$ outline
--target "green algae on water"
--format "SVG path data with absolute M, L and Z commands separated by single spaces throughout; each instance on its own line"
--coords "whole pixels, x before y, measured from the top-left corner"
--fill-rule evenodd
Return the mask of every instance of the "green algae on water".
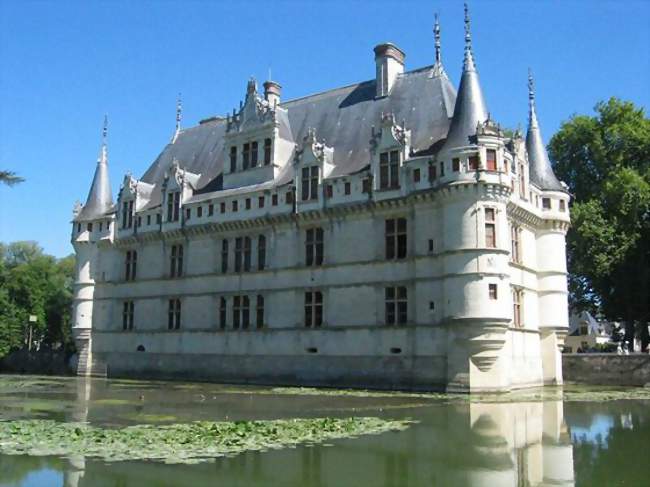
M 325 418 L 222 422 L 195 422 L 186 424 L 160 425 L 139 425 L 116 429 L 101 428 L 82 423 L 64 423 L 46 420 L 0 421 L 0 453 L 10 455 L 51 456 L 77 455 L 100 458 L 106 461 L 147 460 L 163 461 L 167 463 L 193 463 L 210 460 L 219 456 L 232 455 L 246 451 L 261 451 L 283 448 L 291 448 L 302 443 L 315 444 L 335 439 L 352 438 L 361 435 L 376 434 L 407 429 L 413 420 L 385 420 L 374 417 L 353 417 L 349 418 Z

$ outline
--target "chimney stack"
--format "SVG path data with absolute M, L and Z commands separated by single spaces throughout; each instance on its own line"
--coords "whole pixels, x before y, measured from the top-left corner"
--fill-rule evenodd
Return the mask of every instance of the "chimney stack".
M 376 66 L 376 97 L 382 97 L 388 95 L 398 75 L 404 72 L 404 65 L 405 53 L 395 45 L 391 43 L 378 44 L 374 49 Z
M 280 84 L 274 81 L 268 80 L 263 84 L 264 90 L 264 97 L 268 102 L 271 107 L 275 107 L 276 105 L 280 103 L 281 88 Z

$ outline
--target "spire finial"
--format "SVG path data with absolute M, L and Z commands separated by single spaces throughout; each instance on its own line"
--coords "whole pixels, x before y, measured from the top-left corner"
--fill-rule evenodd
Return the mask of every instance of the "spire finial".
M 435 61 L 437 64 L 441 63 L 441 45 L 440 28 L 439 17 L 438 13 L 435 13 L 434 33 L 435 41 Z
M 106 144 L 108 127 L 108 117 L 105 113 L 103 126 L 102 133 L 102 141 L 104 145 Z
M 181 129 L 182 111 L 182 99 L 180 91 L 177 96 L 176 111 L 176 117 L 175 130 L 171 140 L 172 145 L 177 139 Z
M 464 5 L 465 40 L 464 71 L 475 70 L 475 66 L 473 58 L 472 49 L 469 10 L 466 2 Z
M 529 67 L 528 72 L 528 82 L 529 104 L 529 122 L 530 126 L 534 128 L 538 126 L 535 107 L 535 102 L 534 81 L 531 69 Z
M 107 153 L 107 144 L 108 122 L 108 117 L 105 113 L 102 130 L 102 140 L 100 157 L 98 163 L 106 163 L 108 158 Z
M 534 81 L 531 68 L 529 66 L 528 71 L 528 81 L 529 99 L 531 102 L 534 101 L 535 96 L 534 93 Z

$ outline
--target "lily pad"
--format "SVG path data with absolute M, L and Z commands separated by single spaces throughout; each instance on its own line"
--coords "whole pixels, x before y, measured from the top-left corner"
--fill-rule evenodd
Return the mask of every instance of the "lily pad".
M 64 423 L 48 420 L 0 421 L 0 453 L 9 455 L 56 456 L 76 455 L 100 458 L 106 461 L 147 460 L 163 461 L 169 463 L 194 463 L 198 461 L 208 461 L 219 456 L 232 455 L 246 451 L 257 451 L 293 447 L 302 443 L 320 443 L 330 440 L 406 429 L 414 421 L 406 420 L 386 420 L 374 417 L 354 417 L 350 418 L 325 418 L 222 422 L 198 422 L 162 426 L 139 425 L 118 429 L 99 428 L 83 423 Z

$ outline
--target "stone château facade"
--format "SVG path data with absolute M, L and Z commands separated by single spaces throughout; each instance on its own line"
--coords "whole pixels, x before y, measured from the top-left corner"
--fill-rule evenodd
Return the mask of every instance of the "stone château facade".
M 174 137 L 140 179 L 125 176 L 114 205 L 108 178 L 106 135 L 87 203 L 76 207 L 71 238 L 77 255 L 73 331 L 80 353 L 79 374 L 195 379 L 247 383 L 296 384 L 460 391 L 497 391 L 562 382 L 560 349 L 568 326 L 565 250 L 569 195 L 553 173 L 537 123 L 533 86 L 529 78 L 529 127 L 525 140 L 518 132 L 506 135 L 489 115 L 475 65 L 466 11 L 464 62 L 458 92 L 447 76 L 441 60 L 439 24 L 435 28 L 435 64 L 407 72 L 404 67 L 405 54 L 392 43 L 375 46 L 376 79 L 289 101 L 281 100 L 281 85 L 269 79 L 260 94 L 254 80 L 248 82 L 244 103 L 225 117 L 211 117 L 188 129 L 180 128 L 180 105 Z

